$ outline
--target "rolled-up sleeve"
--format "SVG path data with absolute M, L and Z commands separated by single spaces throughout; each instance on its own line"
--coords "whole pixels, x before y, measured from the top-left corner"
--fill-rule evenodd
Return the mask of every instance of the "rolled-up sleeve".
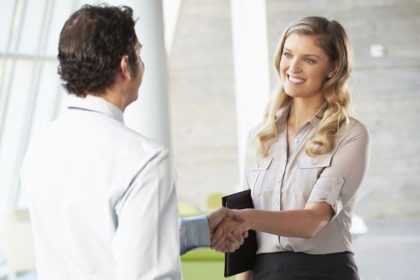
M 327 202 L 333 209 L 335 213 L 332 219 L 336 217 L 347 204 L 347 203 L 353 199 L 366 173 L 369 160 L 369 155 L 370 137 L 367 128 L 358 121 L 340 140 L 331 161 L 331 164 L 322 171 L 313 188 L 309 197 L 308 202 Z

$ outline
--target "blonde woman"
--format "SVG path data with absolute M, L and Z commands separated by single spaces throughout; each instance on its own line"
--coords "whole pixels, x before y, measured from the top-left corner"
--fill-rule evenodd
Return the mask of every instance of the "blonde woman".
M 292 23 L 285 31 L 280 41 L 275 60 L 275 66 L 281 80 L 282 87 L 269 105 L 264 121 L 252 132 L 249 147 L 249 157 L 246 164 L 245 188 L 251 189 L 255 209 L 236 211 L 236 216 L 244 221 L 249 229 L 257 231 L 258 247 L 256 263 L 251 271 L 241 274 L 238 279 L 267 280 L 294 279 L 359 279 L 357 268 L 354 261 L 350 230 L 356 194 L 367 169 L 369 153 L 369 133 L 363 124 L 349 115 L 351 97 L 347 85 L 351 70 L 351 50 L 345 30 L 337 21 L 318 17 L 307 17 Z

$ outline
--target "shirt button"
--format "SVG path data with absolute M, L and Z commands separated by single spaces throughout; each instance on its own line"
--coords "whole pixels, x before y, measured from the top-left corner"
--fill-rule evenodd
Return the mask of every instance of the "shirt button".
M 318 163 L 318 160 L 316 159 L 312 159 L 311 163 L 312 161 L 312 164 L 314 164 Z

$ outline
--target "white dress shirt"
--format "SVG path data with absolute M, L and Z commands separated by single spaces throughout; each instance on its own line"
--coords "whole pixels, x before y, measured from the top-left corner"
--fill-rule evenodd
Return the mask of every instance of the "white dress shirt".
M 27 197 L 33 225 L 38 280 L 83 280 L 180 279 L 179 240 L 175 183 L 172 162 L 167 149 L 124 126 L 122 111 L 102 98 L 89 95 L 85 98 L 75 98 L 70 102 L 68 110 L 59 118 L 48 126 L 32 143 L 27 152 L 21 172 L 22 185 Z

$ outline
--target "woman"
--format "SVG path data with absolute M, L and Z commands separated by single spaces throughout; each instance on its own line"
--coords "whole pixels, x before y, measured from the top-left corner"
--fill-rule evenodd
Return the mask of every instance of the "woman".
M 246 165 L 245 187 L 251 189 L 255 208 L 236 211 L 236 216 L 245 221 L 247 228 L 257 231 L 258 247 L 256 263 L 251 271 L 241 274 L 237 279 L 324 279 L 359 279 L 354 259 L 350 230 L 356 194 L 366 171 L 369 152 L 369 135 L 366 127 L 357 120 L 349 116 L 350 96 L 347 85 L 351 70 L 351 51 L 346 32 L 338 22 L 319 17 L 308 17 L 296 21 L 287 28 L 280 42 L 275 61 L 275 66 L 280 77 L 282 86 L 279 92 L 270 103 L 264 121 L 251 134 L 248 159 Z

